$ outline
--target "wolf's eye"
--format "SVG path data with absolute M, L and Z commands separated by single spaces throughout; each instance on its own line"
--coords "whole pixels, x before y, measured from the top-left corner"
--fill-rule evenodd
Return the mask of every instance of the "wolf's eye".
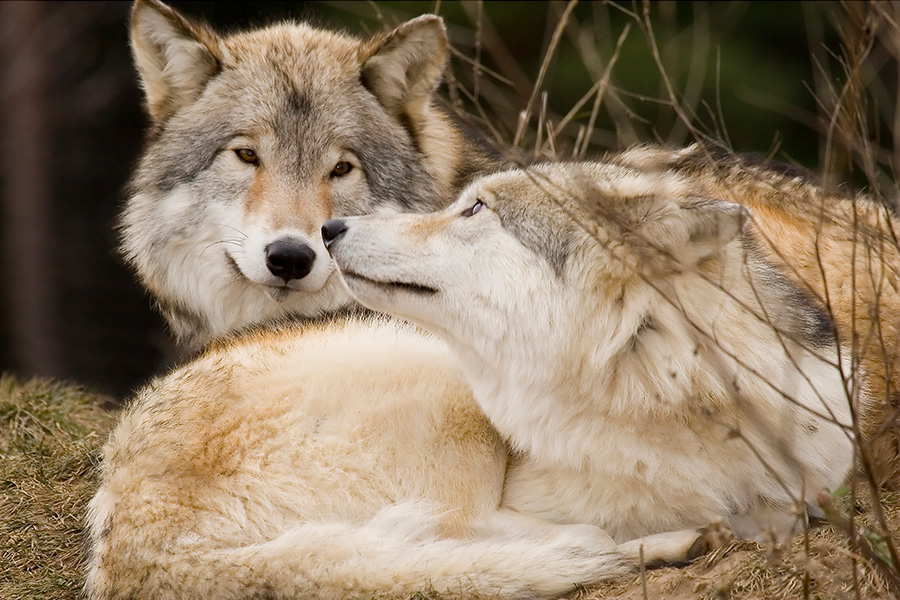
M 461 217 L 471 217 L 482 209 L 486 205 L 480 200 L 476 200 L 476 202 L 470 207 L 461 212 Z
M 345 161 L 339 161 L 334 167 L 331 173 L 331 177 L 341 177 L 349 173 L 353 168 L 353 167 L 349 162 Z
M 259 166 L 259 158 L 255 151 L 251 149 L 247 148 L 240 148 L 235 150 L 235 153 L 242 162 L 255 166 Z

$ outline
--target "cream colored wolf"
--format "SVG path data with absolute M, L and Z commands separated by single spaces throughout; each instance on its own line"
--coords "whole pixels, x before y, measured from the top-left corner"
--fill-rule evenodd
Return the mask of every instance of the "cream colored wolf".
M 133 176 L 121 223 L 122 249 L 182 342 L 195 348 L 220 335 L 267 320 L 296 316 L 314 317 L 338 309 L 350 301 L 321 242 L 320 227 L 329 217 L 394 210 L 433 210 L 446 204 L 476 174 L 495 167 L 498 161 L 471 133 L 464 133 L 433 97 L 449 52 L 442 20 L 426 15 L 365 41 L 301 24 L 285 23 L 223 37 L 154 0 L 137 0 L 132 13 L 132 46 L 152 122 L 145 150 Z
M 199 359 L 150 384 L 127 410 L 105 449 L 102 486 L 90 506 L 89 598 L 403 597 L 418 591 L 511 598 L 552 596 L 629 571 L 642 551 L 646 561 L 674 561 L 695 555 L 705 544 L 695 528 L 722 517 L 741 535 L 758 538 L 789 534 L 818 490 L 840 485 L 853 463 L 849 405 L 828 315 L 770 256 L 745 207 L 698 194 L 688 171 L 627 168 L 621 155 L 601 164 L 552 165 L 491 176 L 476 183 L 450 209 L 431 215 L 372 216 L 328 221 L 323 232 L 350 288 L 371 307 L 397 312 L 434 329 L 456 352 L 461 373 L 445 345 L 406 326 L 386 321 L 342 321 L 259 332 L 212 345 Z M 483 414 L 463 380 L 473 382 Z
M 637 565 L 641 549 L 647 562 L 685 560 L 704 548 L 697 531 L 683 531 L 618 545 L 600 528 L 567 520 L 551 522 L 527 510 L 528 505 L 555 503 L 552 481 L 524 456 L 509 458 L 503 442 L 475 404 L 444 344 L 396 322 L 352 320 L 260 332 L 211 346 L 200 358 L 145 387 L 124 414 L 105 448 L 101 488 L 89 506 L 90 555 L 86 594 L 92 599 L 147 599 L 342 598 L 407 597 L 418 591 L 436 591 L 443 595 L 507 598 L 552 597 L 629 571 Z M 573 501 L 594 503 L 590 495 L 581 498 L 559 497 L 560 510 Z M 650 530 L 643 521 L 620 528 L 622 540 L 626 529 Z
M 762 248 L 765 244 L 746 207 L 702 194 L 687 172 L 648 172 L 608 162 L 547 165 L 490 176 L 471 185 L 452 206 L 436 214 L 357 217 L 326 222 L 323 235 L 354 297 L 371 308 L 404 317 L 427 328 L 449 343 L 485 414 L 520 458 L 505 480 L 504 505 L 553 521 L 597 524 L 618 540 L 725 519 L 738 535 L 759 539 L 788 533 L 822 489 L 834 489 L 844 482 L 854 461 L 849 399 L 829 317 L 806 290 L 796 285 Z

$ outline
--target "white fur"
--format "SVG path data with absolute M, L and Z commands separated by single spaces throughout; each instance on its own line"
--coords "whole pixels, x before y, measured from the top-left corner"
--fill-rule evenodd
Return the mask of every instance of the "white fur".
M 369 216 L 346 219 L 347 231 L 330 246 L 352 293 L 365 305 L 413 320 L 449 341 L 482 408 L 495 427 L 523 456 L 509 473 L 503 499 L 508 506 L 555 521 L 597 523 L 619 541 L 662 531 L 700 526 L 722 516 L 743 535 L 760 539 L 787 534 L 819 490 L 841 486 L 852 464 L 849 406 L 834 348 L 807 348 L 766 322 L 756 295 L 769 293 L 762 280 L 776 275 L 748 259 L 737 235 L 744 218 L 730 203 L 700 202 L 680 195 L 681 181 L 673 176 L 647 175 L 642 189 L 640 173 L 610 165 L 553 165 L 488 177 L 472 185 L 452 207 L 432 215 Z M 560 275 L 545 258 L 513 235 L 515 215 L 524 215 L 546 231 L 536 239 L 557 236 L 570 243 L 571 253 Z M 583 205 L 637 224 L 633 231 L 585 215 Z M 391 282 L 435 287 L 436 293 L 412 292 Z M 718 268 L 706 273 L 696 263 L 712 256 Z M 479 198 L 488 206 L 472 216 L 462 216 Z M 653 325 L 635 338 L 648 318 Z M 583 224 L 565 229 L 574 216 Z M 633 243 L 625 234 L 647 238 Z
M 155 231 L 146 225 L 150 211 L 163 211 L 157 218 L 172 223 L 189 220 L 198 204 L 195 191 L 186 185 L 175 189 L 163 201 L 136 196 L 131 199 L 133 209 L 127 213 L 123 224 L 126 252 L 140 271 L 153 277 L 148 283 L 155 289 L 179 291 L 177 301 L 187 306 L 202 306 L 211 335 L 217 337 L 255 322 L 296 314 L 314 315 L 337 309 L 348 302 L 349 297 L 319 236 L 314 236 L 293 228 L 271 228 L 262 223 L 247 220 L 240 205 L 205 203 L 206 216 L 194 229 L 191 237 L 171 237 L 154 241 Z M 265 265 L 264 247 L 287 235 L 305 241 L 315 250 L 317 256 L 312 273 L 304 278 L 286 283 L 270 273 Z M 142 251 L 151 246 L 168 259 L 164 266 L 153 262 L 158 254 L 148 254 Z M 229 263 L 229 256 L 241 270 L 236 273 Z M 143 205 L 148 206 L 147 212 L 138 208 Z

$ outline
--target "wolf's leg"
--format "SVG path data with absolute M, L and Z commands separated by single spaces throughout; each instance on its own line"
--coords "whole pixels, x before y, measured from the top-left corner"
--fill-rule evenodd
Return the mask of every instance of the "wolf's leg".
M 578 584 L 590 585 L 631 571 L 610 538 L 598 527 L 573 525 L 552 526 L 535 520 L 520 519 L 506 511 L 490 511 L 474 536 L 453 538 L 439 535 L 439 517 L 424 504 L 403 503 L 384 509 L 367 524 L 312 522 L 299 525 L 271 541 L 239 547 L 214 547 L 197 539 L 179 548 L 157 549 L 154 555 L 141 557 L 144 569 L 131 568 L 115 573 L 95 568 L 89 576 L 88 597 L 92 600 L 137 597 L 165 600 L 180 598 L 213 598 L 227 600 L 251 597 L 317 598 L 321 600 L 382 597 L 408 597 L 419 592 L 507 599 L 552 598 L 572 591 Z
M 654 567 L 678 565 L 691 561 L 723 545 L 732 539 L 732 532 L 723 521 L 719 520 L 705 527 L 668 532 L 646 536 L 619 544 L 618 549 L 628 560 L 638 564 L 642 561 L 648 567 Z
M 626 542 L 618 546 L 619 551 L 631 561 L 637 564 L 641 561 L 648 567 L 683 564 L 705 554 L 708 550 L 708 544 L 702 532 L 696 529 L 691 529 L 663 533 L 647 536 Z
M 585 524 L 558 524 L 524 513 L 508 509 L 501 509 L 488 520 L 488 534 L 497 537 L 524 537 L 574 545 L 584 544 L 608 551 L 614 546 L 631 567 L 638 567 L 642 559 L 646 566 L 653 567 L 684 564 L 718 547 L 731 538 L 731 533 L 724 521 L 718 521 L 702 528 L 675 531 L 646 536 L 617 545 L 602 528 Z

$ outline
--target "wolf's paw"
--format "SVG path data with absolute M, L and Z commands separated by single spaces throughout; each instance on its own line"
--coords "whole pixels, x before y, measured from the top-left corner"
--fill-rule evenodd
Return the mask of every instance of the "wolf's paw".
M 723 547 L 731 542 L 735 537 L 731 529 L 723 519 L 719 518 L 712 522 L 708 525 L 699 529 L 700 539 L 705 545 L 705 549 L 691 558 L 691 560 L 698 557 Z
M 696 529 L 669 532 L 647 536 L 626 542 L 618 546 L 619 551 L 628 559 L 637 564 L 643 563 L 647 568 L 656 568 L 666 566 L 680 566 L 686 564 L 707 553 L 709 549 L 709 542 L 701 530 Z

